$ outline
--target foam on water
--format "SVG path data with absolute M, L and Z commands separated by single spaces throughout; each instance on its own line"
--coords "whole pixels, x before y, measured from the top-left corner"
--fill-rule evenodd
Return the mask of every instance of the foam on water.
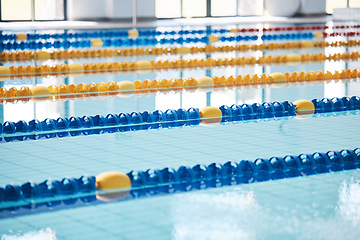
M 344 180 L 340 188 L 339 189 L 339 199 L 337 208 L 338 214 L 353 225 L 359 226 L 360 224 L 360 181 L 352 179 L 349 181 Z
M 244 240 L 297 239 L 322 239 L 327 240 L 350 239 L 356 239 L 360 233 L 360 184 L 353 181 L 349 183 L 344 181 L 339 187 L 338 200 L 324 202 L 318 192 L 311 200 L 299 201 L 274 201 L 266 199 L 261 199 L 261 191 L 244 190 L 239 187 L 235 190 L 221 193 L 206 194 L 202 193 L 178 195 L 174 200 L 172 212 L 172 218 L 174 222 L 173 238 L 178 240 L 189 239 L 240 239 Z M 279 195 L 286 197 L 286 192 Z
M 1 240 L 55 240 L 57 239 L 55 233 L 52 229 L 48 228 L 44 229 L 42 229 L 38 231 L 31 231 L 24 234 L 15 234 L 11 235 L 7 234 L 2 235 Z

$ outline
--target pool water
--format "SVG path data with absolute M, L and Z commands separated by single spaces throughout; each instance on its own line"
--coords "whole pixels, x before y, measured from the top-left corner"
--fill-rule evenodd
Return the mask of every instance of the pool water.
M 357 169 L 345 172 L 330 173 L 292 179 L 286 179 L 235 186 L 218 188 L 133 200 L 85 206 L 81 207 L 2 219 L 0 224 L 4 234 L 2 238 L 31 232 L 38 236 L 49 228 L 55 233 L 57 239 L 94 239 L 98 238 L 115 239 L 215 239 L 322 239 L 354 239 L 360 233 L 358 228 L 360 221 L 359 214 L 360 174 Z
M 293 178 L 184 192 L 111 202 L 96 201 L 27 210 L 21 209 L 5 210 L 6 204 L 0 203 L 0 236 L 5 239 L 255 239 L 356 239 L 360 232 L 360 172 L 356 169 Z M 240 121 L 206 127 L 202 126 L 189 126 L 60 138 L 8 142 L 0 141 L 0 187 L 12 183 L 20 185 L 30 180 L 38 183 L 48 179 L 60 180 L 65 177 L 95 176 L 105 171 L 121 171 L 126 173 L 132 170 L 160 169 L 166 167 L 177 168 L 184 165 L 192 167 L 198 164 L 224 163 L 228 161 L 254 160 L 258 158 L 270 158 L 274 156 L 298 155 L 304 153 L 335 151 L 360 147 L 359 110 L 329 114 L 319 114 L 303 119 L 288 117 L 255 121 Z M 101 115 L 184 108 L 227 105 L 305 99 L 360 96 L 360 79 L 337 81 L 288 84 L 284 86 L 255 86 L 214 89 L 208 92 L 192 91 L 153 93 L 120 97 L 92 97 L 53 101 L 7 103 L 0 106 L 0 122 L 65 117 L 78 116 Z M 360 61 L 324 61 L 311 64 L 287 65 L 259 65 L 153 71 L 146 73 L 116 73 L 85 76 L 53 76 L 42 78 L 38 77 L 1 81 L 0 87 L 62 84 L 154 79 L 211 76 L 222 76 L 318 70 L 329 71 L 358 68 Z M 342 47 L 330 48 L 322 49 L 308 49 L 212 53 L 211 57 L 255 56 L 321 52 L 330 53 L 342 53 L 346 51 L 359 51 L 359 47 Z M 79 59 L 66 61 L 72 63 L 166 59 L 179 59 L 181 56 L 112 57 L 97 59 Z M 184 55 L 184 59 L 209 57 L 203 52 L 195 55 Z M 50 64 L 62 62 L 61 60 L 49 60 L 37 64 Z M 4 66 L 25 64 L 4 62 Z M 336 40 L 346 41 L 346 37 L 337 37 Z

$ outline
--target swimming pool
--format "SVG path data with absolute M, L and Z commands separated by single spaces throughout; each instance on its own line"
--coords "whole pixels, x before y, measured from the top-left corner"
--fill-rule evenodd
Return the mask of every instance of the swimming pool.
M 4 239 L 25 234 L 25 238 L 44 236 L 60 239 L 93 239 L 97 238 L 116 239 L 216 239 L 354 239 L 359 233 L 359 171 L 355 169 L 300 177 L 259 182 L 154 196 L 139 199 L 127 198 L 123 201 L 107 202 L 96 200 L 88 202 L 79 200 L 74 204 L 64 201 L 59 205 L 48 205 L 37 208 L 4 209 L 9 205 L 1 204 L 0 221 L 0 233 Z M 183 165 L 192 167 L 198 164 L 225 163 L 229 161 L 253 160 L 260 158 L 283 157 L 287 155 L 311 154 L 315 152 L 337 151 L 359 147 L 358 110 L 316 115 L 301 120 L 295 116 L 256 120 L 227 122 L 208 127 L 202 125 L 85 135 L 69 137 L 7 142 L 3 140 L 0 144 L 0 187 L 12 183 L 20 185 L 30 180 L 39 183 L 47 179 L 61 179 L 65 177 L 95 176 L 103 172 L 114 170 L 124 172 L 170 167 L 176 169 Z M 144 94 L 131 94 L 124 97 L 96 96 L 48 101 L 21 101 L 0 105 L 2 122 L 37 119 L 41 121 L 48 118 L 101 115 L 173 109 L 210 106 L 219 107 L 223 105 L 246 104 L 304 99 L 317 99 L 360 95 L 359 79 L 348 79 L 341 81 L 319 81 L 308 83 L 299 83 L 216 88 L 211 91 L 183 91 L 151 92 Z M 59 76 L 37 77 L 9 80 L 0 83 L 4 87 L 41 84 L 45 85 L 118 81 L 127 80 L 164 79 L 209 76 L 222 76 L 318 70 L 331 72 L 358 68 L 359 60 L 351 61 L 328 61 L 294 65 L 274 64 L 164 70 L 141 72 L 127 72 L 74 76 Z M 356 52 L 360 47 L 329 47 L 325 48 L 287 50 L 203 53 L 184 55 L 114 57 L 68 60 L 46 60 L 41 64 L 147 60 L 184 59 L 211 57 L 215 58 L 236 57 L 255 57 L 296 53 L 342 53 L 347 51 Z M 338 36 L 327 41 L 348 41 L 346 37 Z M 24 63 L 4 62 L 4 66 L 19 65 Z M 75 196 L 67 195 L 64 200 L 71 200 Z M 201 46 L 200 42 L 193 46 Z

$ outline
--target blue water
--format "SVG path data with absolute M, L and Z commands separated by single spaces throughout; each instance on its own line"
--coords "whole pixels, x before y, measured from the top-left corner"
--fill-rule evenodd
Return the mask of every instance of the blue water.
M 18 216 L 12 214 L 0 220 L 0 236 L 4 239 L 51 239 L 240 239 L 244 240 L 283 239 L 356 239 L 360 233 L 360 170 L 347 171 L 212 189 L 124 201 L 106 203 L 73 205 L 61 210 L 48 208 L 43 212 L 36 210 L 25 210 Z M 253 160 L 260 157 L 284 156 L 290 154 L 322 152 L 360 147 L 359 112 L 355 111 L 344 115 L 283 119 L 255 122 L 241 122 L 217 125 L 210 127 L 200 126 L 61 138 L 19 142 L 0 143 L 0 186 L 4 187 L 7 183 L 21 184 L 30 180 L 40 182 L 50 178 L 59 180 L 65 177 L 79 177 L 83 175 L 93 175 L 112 170 L 127 172 L 133 170 L 145 170 L 149 168 L 178 167 L 182 165 L 193 166 L 197 164 L 224 163 L 231 160 L 238 162 L 244 159 Z M 150 111 L 193 107 L 216 106 L 258 102 L 337 97 L 360 95 L 359 79 L 339 82 L 285 85 L 279 88 L 274 86 L 219 89 L 209 92 L 178 92 L 160 93 L 122 98 L 88 98 L 64 101 L 31 102 L 0 105 L 0 122 L 13 121 L 89 115 L 139 111 Z M 304 64 L 294 66 L 284 65 L 229 67 L 225 68 L 172 70 L 145 73 L 119 74 L 58 78 L 50 77 L 0 82 L 0 86 L 10 87 L 14 85 L 52 84 L 130 80 L 143 79 L 213 76 L 318 70 L 332 71 L 358 67 L 359 62 L 326 62 L 322 63 Z M 233 53 L 213 53 L 212 57 L 258 56 L 262 54 L 312 53 L 325 51 L 320 49 L 309 50 Z M 181 57 L 160 56 L 147 56 L 136 58 L 115 58 L 75 60 L 75 62 L 136 60 L 141 59 L 151 60 Z M 334 51 L 343 52 L 345 48 L 325 49 L 326 53 Z M 206 57 L 199 53 L 196 57 Z
M 1 220 L 1 233 L 7 236 L 27 234 L 39 236 L 47 231 L 53 233 L 57 239 L 95 239 L 99 238 L 114 239 L 254 239 L 354 239 L 359 235 L 360 215 L 360 203 L 359 199 L 360 191 L 360 172 L 356 170 L 273 181 L 198 191 L 120 202 L 109 203 L 38 214 L 34 214 Z

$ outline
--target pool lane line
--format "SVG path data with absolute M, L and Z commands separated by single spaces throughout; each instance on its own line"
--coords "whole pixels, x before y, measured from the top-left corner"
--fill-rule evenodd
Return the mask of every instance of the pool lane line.
M 204 52 L 208 54 L 219 52 L 231 52 L 235 51 L 239 52 L 250 51 L 270 51 L 280 49 L 306 49 L 332 47 L 355 47 L 360 45 L 360 40 L 350 40 L 344 41 L 337 41 L 333 42 L 319 41 L 310 41 L 275 43 L 247 44 L 243 44 L 219 46 L 208 45 L 199 47 L 200 46 L 184 47 L 186 46 L 176 47 L 164 47 L 142 48 L 97 49 L 87 50 L 82 49 L 80 50 L 59 50 L 47 52 L 43 51 L 4 51 L 0 53 L 0 61 L 6 62 L 33 61 L 43 61 L 51 59 L 56 60 L 62 59 L 65 60 L 73 59 L 94 58 L 117 57 L 140 56 L 151 56 L 171 54 L 175 55 L 178 54 L 184 55 L 185 54 L 195 54 Z
M 292 31 L 327 30 L 325 29 L 339 29 L 360 28 L 360 25 L 339 25 L 331 27 L 324 25 L 308 25 L 304 26 L 292 26 L 276 27 L 268 28 L 270 27 L 258 28 L 222 28 L 190 29 L 173 30 L 169 31 L 167 30 L 161 31 L 149 28 L 137 28 L 138 37 L 163 36 L 180 35 L 199 34 L 199 35 L 216 33 L 219 34 L 245 32 L 260 32 L 258 31 L 267 32 Z M 87 31 L 73 32 L 55 33 L 51 34 L 47 33 L 27 33 L 1 34 L 1 41 L 14 41 L 37 40 L 50 39 L 54 40 L 59 39 L 83 39 L 102 38 L 127 37 L 131 37 L 129 30 L 124 30 L 116 29 L 118 30 L 96 31 Z
M 344 149 L 340 151 L 317 152 L 310 154 L 289 155 L 282 157 L 258 158 L 254 161 L 244 160 L 237 162 L 231 160 L 224 163 L 212 163 L 208 165 L 198 164 L 194 166 L 180 166 L 177 170 L 170 167 L 162 169 L 149 169 L 145 171 L 131 171 L 126 174 L 119 172 L 107 172 L 94 176 L 82 176 L 78 178 L 64 178 L 60 181 L 48 179 L 38 184 L 30 181 L 21 185 L 9 184 L 0 189 L 0 218 L 6 218 L 71 208 L 102 204 L 108 202 L 122 201 L 140 198 L 167 195 L 175 193 L 185 192 L 245 184 L 305 176 L 356 169 L 360 167 L 360 147 L 353 150 Z M 98 189 L 104 174 L 117 175 L 122 178 L 105 179 L 110 180 L 127 181 L 131 185 L 123 188 L 103 190 Z M 117 182 L 113 185 L 123 185 Z
M 336 71 L 332 73 L 329 71 L 310 71 L 278 73 L 269 74 L 265 73 L 260 75 L 254 74 L 255 75 L 220 76 L 193 78 L 164 79 L 160 80 L 157 79 L 151 80 L 121 81 L 117 82 L 111 81 L 107 83 L 103 82 L 97 83 L 93 82 L 88 84 L 83 83 L 77 84 L 71 84 L 51 85 L 47 87 L 40 85 L 30 88 L 26 86 L 12 87 L 8 89 L 5 87 L 0 88 L 0 104 L 13 103 L 19 101 L 24 102 L 31 101 L 61 100 L 90 97 L 129 97 L 133 95 L 139 96 L 150 93 L 155 94 L 159 92 L 181 92 L 186 91 L 190 92 L 197 91 L 204 91 L 209 92 L 221 88 L 237 88 L 253 86 L 263 86 L 280 87 L 289 86 L 289 84 L 305 82 L 317 83 L 327 81 L 356 81 L 360 76 L 360 71 L 357 69 L 345 69 L 340 72 Z
M 330 27 L 326 25 L 307 25 L 305 26 L 293 26 L 275 27 L 253 28 L 222 28 L 190 29 L 173 30 L 169 31 L 168 30 L 162 31 L 144 28 L 136 29 L 137 33 L 133 34 L 130 29 L 128 30 L 123 30 L 91 31 L 72 32 L 56 33 L 51 34 L 47 33 L 42 34 L 40 33 L 27 33 L 1 34 L 1 40 L 13 42 L 14 41 L 22 42 L 28 40 L 47 40 L 70 39 L 96 39 L 119 38 L 130 38 L 158 36 L 187 35 L 192 34 L 205 35 L 213 34 L 240 33 L 276 32 L 287 31 L 285 32 L 295 31 L 297 32 L 314 30 L 321 31 L 332 30 L 336 29 L 345 30 L 360 28 L 360 25 L 338 25 Z
M 224 66 L 236 66 L 255 65 L 282 64 L 297 65 L 312 62 L 337 61 L 350 60 L 355 61 L 360 58 L 359 52 L 347 52 L 343 53 L 328 54 L 322 53 L 302 54 L 268 55 L 270 56 L 252 57 L 218 58 L 215 59 L 210 57 L 201 59 L 189 59 L 167 60 L 157 60 L 147 61 L 147 60 L 115 62 L 99 63 L 86 63 L 82 64 L 78 63 L 66 64 L 55 64 L 51 66 L 45 65 L 26 66 L 22 65 L 18 66 L 0 66 L 0 81 L 4 81 L 10 79 L 38 76 L 52 76 L 69 75 L 80 76 L 84 74 L 88 74 L 126 72 L 134 72 L 145 73 L 165 69 L 170 69 L 201 68 L 206 68 Z
M 55 119 L 48 118 L 42 121 L 34 119 L 28 122 L 21 120 L 17 122 L 7 121 L 0 125 L 0 143 L 4 143 L 16 141 L 37 140 L 42 139 L 59 138 L 83 135 L 89 135 L 154 129 L 204 125 L 212 125 L 220 123 L 235 122 L 233 123 L 286 118 L 308 118 L 322 113 L 328 116 L 336 116 L 350 113 L 357 114 L 360 107 L 360 98 L 354 95 L 353 97 L 313 99 L 312 101 L 306 100 L 300 100 L 293 103 L 288 101 L 279 102 L 277 101 L 270 103 L 269 102 L 237 105 L 228 106 L 224 105 L 218 108 L 214 107 L 206 107 L 200 109 L 194 108 L 190 108 L 187 110 L 180 108 L 176 110 L 169 109 L 163 112 L 162 110 L 114 114 L 76 117 L 74 116 L 68 118 L 62 117 Z M 209 108 L 215 115 L 208 114 Z
M 27 49 L 29 50 L 60 49 L 60 48 L 64 49 L 93 48 L 128 47 L 152 45 L 182 44 L 199 43 L 210 44 L 216 42 L 241 42 L 256 41 L 260 39 L 264 41 L 283 40 L 296 40 L 305 39 L 324 38 L 325 33 L 300 32 L 298 33 L 262 34 L 256 33 L 249 35 L 238 34 L 226 35 L 202 35 L 198 36 L 154 37 L 147 37 L 141 38 L 137 37 L 122 39 L 118 37 L 103 39 L 97 38 L 81 40 L 82 39 L 47 40 L 34 40 L 12 41 L 4 41 L 0 43 L 0 51 L 8 50 L 7 51 L 23 50 Z M 353 36 L 356 36 L 355 31 Z
M 225 35 L 206 35 L 191 37 L 151 37 L 140 38 L 136 36 L 124 39 L 118 37 L 105 39 L 97 38 L 87 39 L 83 40 L 79 39 L 49 40 L 27 40 L 26 35 L 21 35 L 24 39 L 20 41 L 4 41 L 0 43 L 0 51 L 12 51 L 29 49 L 27 50 L 62 49 L 95 48 L 128 47 L 152 45 L 165 45 L 197 43 L 211 44 L 215 42 L 227 42 L 256 41 L 260 40 L 264 41 L 293 40 L 307 39 L 311 40 L 315 38 L 325 38 L 342 36 L 347 37 L 356 37 L 360 36 L 360 32 L 351 31 L 353 32 L 334 32 L 330 33 L 324 32 L 304 32 L 290 33 L 270 34 L 266 34 L 263 32 L 255 32 L 250 35 L 243 35 L 243 33 L 231 34 L 229 36 Z

